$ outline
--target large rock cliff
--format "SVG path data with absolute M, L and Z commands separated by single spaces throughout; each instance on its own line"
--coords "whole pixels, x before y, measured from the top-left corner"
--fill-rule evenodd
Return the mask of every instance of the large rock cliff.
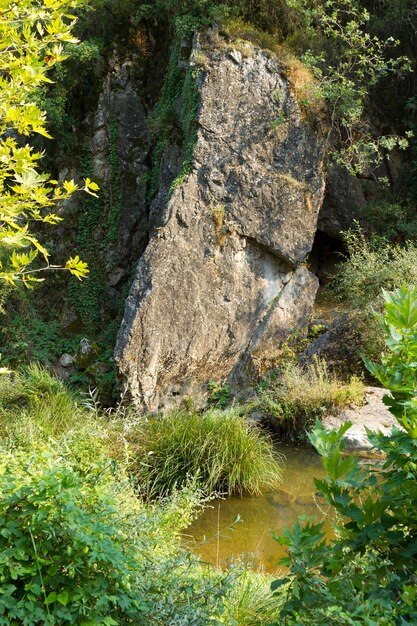
M 191 173 L 168 193 L 163 180 L 158 198 L 159 213 L 153 217 L 154 227 L 148 246 L 139 261 L 118 337 L 115 354 L 119 372 L 126 377 L 132 397 L 151 411 L 176 405 L 185 396 L 190 396 L 198 403 L 205 401 L 208 380 L 229 380 L 236 389 L 245 380 L 252 357 L 260 359 L 274 351 L 291 330 L 306 321 L 314 301 L 318 281 L 302 264 L 312 247 L 324 191 L 321 144 L 306 123 L 279 64 L 270 54 L 255 48 L 243 57 L 240 51 L 225 47 L 201 52 L 195 45 L 192 57 L 204 55 L 204 69 L 198 72 L 200 103 L 197 122 L 198 130 L 193 152 Z

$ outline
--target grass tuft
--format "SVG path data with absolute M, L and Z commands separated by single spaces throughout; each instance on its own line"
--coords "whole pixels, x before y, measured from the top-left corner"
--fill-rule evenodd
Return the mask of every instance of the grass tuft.
M 37 364 L 31 364 L 20 372 L 0 376 L 0 439 L 9 441 L 11 445 L 21 446 L 58 436 L 79 425 L 85 421 L 85 412 L 81 397 L 62 382 L 52 375 L 43 367 Z
M 279 619 L 281 608 L 281 603 L 271 592 L 271 577 L 265 574 L 256 572 L 246 569 L 241 572 L 237 579 L 237 584 L 233 585 L 226 597 L 225 604 L 224 615 L 228 624 L 235 624 L 241 626 L 263 626 L 274 621 Z
M 258 392 L 257 408 L 263 412 L 275 430 L 288 434 L 304 434 L 306 429 L 313 425 L 316 419 L 322 417 L 330 412 L 339 410 L 352 404 L 362 405 L 364 397 L 364 385 L 358 377 L 352 376 L 348 382 L 339 380 L 334 374 L 329 371 L 324 361 L 317 360 L 305 369 L 296 363 L 289 363 L 278 372 L 269 374 L 264 384 Z
M 80 463 L 92 460 L 96 453 L 101 453 L 128 467 L 139 492 L 149 498 L 168 495 L 188 485 L 190 480 L 196 479 L 199 485 L 207 491 L 231 494 L 259 494 L 263 487 L 275 487 L 280 478 L 279 461 L 269 436 L 253 425 L 235 408 L 225 411 L 215 408 L 203 413 L 192 411 L 171 413 L 164 417 L 134 417 L 131 410 L 122 407 L 108 414 L 81 397 L 39 365 L 32 365 L 20 372 L 0 377 L 0 443 L 5 448 L 23 448 L 27 450 L 52 440 Z
M 215 491 L 230 494 L 259 494 L 263 487 L 275 487 L 281 476 L 279 459 L 274 450 L 271 439 L 258 428 L 250 425 L 246 417 L 240 415 L 236 407 L 226 411 L 212 409 L 202 413 L 173 412 L 164 417 L 152 418 L 139 422 L 129 432 L 130 448 L 132 456 L 131 470 L 139 487 L 146 490 L 147 496 L 152 497 L 168 494 L 175 488 L 180 488 L 192 476 L 197 476 L 202 486 L 209 492 Z

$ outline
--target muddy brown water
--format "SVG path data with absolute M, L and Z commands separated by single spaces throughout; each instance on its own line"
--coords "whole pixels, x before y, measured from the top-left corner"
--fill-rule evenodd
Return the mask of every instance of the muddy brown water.
M 314 516 L 320 520 L 325 519 L 325 529 L 330 533 L 330 522 L 328 518 L 328 508 L 322 500 L 315 497 L 314 478 L 322 478 L 324 474 L 319 457 L 312 448 L 278 445 L 278 451 L 283 455 L 282 470 L 283 478 L 279 488 L 257 497 L 233 497 L 213 501 L 187 531 L 186 536 L 187 543 L 204 561 L 220 567 L 227 566 L 230 562 L 244 559 L 257 569 L 273 572 L 277 569 L 277 561 L 285 554 L 285 550 L 272 538 L 271 531 L 281 534 L 286 526 L 291 526 L 299 515 Z

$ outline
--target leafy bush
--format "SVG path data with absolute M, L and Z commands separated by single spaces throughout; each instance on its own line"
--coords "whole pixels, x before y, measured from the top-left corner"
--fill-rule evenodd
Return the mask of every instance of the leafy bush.
M 87 475 L 81 473 L 63 458 L 57 458 L 46 449 L 28 458 L 25 452 L 16 452 L 3 455 L 0 467 L 0 517 L 2 524 L 0 536 L 0 575 L 2 583 L 2 594 L 0 598 L 0 612 L 3 624 L 11 624 L 17 621 L 27 624 L 63 624 L 90 623 L 111 625 L 122 619 L 124 623 L 140 619 L 146 606 L 141 600 L 137 590 L 136 550 L 134 544 L 127 543 L 128 532 L 117 513 L 116 502 L 106 487 L 108 468 L 99 465 Z
M 331 568 L 339 557 L 326 549 L 321 532 L 321 525 L 308 522 L 302 525 L 298 520 L 291 531 L 287 529 L 283 537 L 276 537 L 280 544 L 289 546 L 287 558 L 280 561 L 282 565 L 286 564 L 290 569 L 289 576 L 278 579 L 271 584 L 278 605 L 283 603 L 278 620 L 272 626 L 315 626 L 319 624 L 337 626 L 397 626 L 395 615 L 397 611 L 385 586 L 396 578 L 389 571 L 390 563 L 379 558 L 373 553 L 365 553 L 363 557 L 355 557 L 348 549 L 343 557 L 343 565 L 339 571 L 330 577 L 325 560 L 327 556 Z M 381 581 L 380 576 L 382 567 L 385 573 L 385 580 Z M 412 626 L 410 622 L 405 621 L 399 623 Z M 297 567 L 298 575 L 293 575 Z
M 256 606 L 267 616 L 269 606 L 274 616 L 277 612 L 266 596 L 268 577 L 257 578 L 239 569 L 224 573 L 202 566 L 194 555 L 181 549 L 181 534 L 195 518 L 207 499 L 198 487 L 198 479 L 184 480 L 181 492 L 173 487 L 169 497 L 144 506 L 131 490 L 124 471 L 130 456 L 130 445 L 137 443 L 129 409 L 121 407 L 109 417 L 100 415 L 93 400 L 88 407 L 42 368 L 32 367 L 23 374 L 0 377 L 1 418 L 0 513 L 0 575 L 4 592 L 0 599 L 0 623 L 9 624 L 25 619 L 27 624 L 80 624 L 145 623 L 151 626 L 174 625 L 201 626 L 217 618 L 217 623 L 232 624 L 237 614 L 242 624 L 261 623 L 255 616 Z M 68 412 L 62 414 L 62 422 L 56 421 L 53 410 L 42 419 L 42 410 L 55 395 L 60 396 L 68 393 Z
M 53 83 L 39 90 L 35 98 L 40 109 L 46 112 L 49 130 L 58 144 L 61 153 L 77 150 L 77 139 L 72 129 L 76 121 L 70 111 L 70 107 L 79 106 L 80 98 L 79 92 L 83 86 L 95 79 L 92 68 L 98 64 L 100 57 L 100 41 L 90 39 L 68 47 L 69 62 L 64 66 L 58 66 L 52 73 Z
M 316 419 L 331 411 L 337 411 L 351 404 L 361 404 L 364 396 L 364 385 L 355 375 L 347 382 L 340 381 L 334 374 L 330 373 L 324 361 L 316 360 L 313 364 L 304 368 L 298 364 L 293 362 L 288 363 L 279 371 L 270 373 L 259 389 L 256 408 L 261 410 L 274 429 L 289 434 L 304 434 L 305 429 L 312 426 Z
M 366 217 L 377 233 L 392 242 L 401 242 L 412 241 L 417 238 L 417 220 L 413 203 L 405 200 L 400 201 L 394 197 L 383 200 L 379 200 L 371 203 L 367 206 Z
M 179 487 L 185 483 L 190 476 L 197 476 L 205 489 L 209 491 L 255 494 L 260 493 L 262 487 L 274 487 L 280 479 L 280 467 L 270 438 L 248 422 L 247 418 L 240 415 L 238 409 L 234 408 L 227 411 L 211 409 L 203 413 L 191 412 L 173 412 L 163 417 L 140 420 L 133 426 L 128 435 L 132 459 L 130 469 L 139 488 L 151 496 L 169 493 L 175 486 Z
M 299 0 L 292 1 L 292 6 L 285 0 L 223 0 L 223 2 L 215 2 L 211 0 L 186 0 L 180 3 L 175 0 L 155 0 L 151 3 L 145 0 L 140 2 L 137 14 L 137 19 L 161 18 L 163 16 L 168 20 L 174 23 L 177 31 L 181 34 L 187 34 L 199 28 L 210 25 L 214 22 L 223 22 L 229 18 L 233 17 L 252 22 L 256 28 L 266 32 L 278 33 L 281 39 L 293 33 L 306 24 L 303 16 Z
M 84 625 L 141 624 L 160 626 L 164 624 L 198 626 L 210 623 L 223 613 L 223 598 L 239 577 L 202 567 L 195 556 L 181 550 L 179 534 L 194 518 L 202 503 L 201 494 L 192 484 L 168 500 L 146 507 L 136 498 L 111 461 L 106 460 L 102 455 L 82 467 L 68 455 L 62 454 L 57 447 L 40 445 L 38 452 L 17 451 L 3 454 L 0 466 L 0 623 L 5 625 L 20 623 L 29 625 L 76 624 Z
M 332 131 L 328 133 L 329 149 L 337 142 L 337 151 L 332 154 L 334 161 L 347 168 L 352 174 L 360 174 L 383 163 L 384 155 L 397 147 L 401 150 L 406 149 L 410 135 L 407 131 L 405 136 L 375 134 L 367 114 L 371 89 L 375 87 L 383 76 L 405 73 L 412 70 L 408 57 L 394 55 L 393 51 L 399 42 L 392 36 L 380 40 L 377 35 L 370 36 L 369 32 L 370 12 L 350 0 L 329 0 L 312 4 L 309 0 L 295 0 L 309 23 L 323 40 L 322 49 L 319 54 L 314 54 L 311 50 L 307 50 L 303 57 L 303 61 L 313 72 L 318 85 L 317 95 L 326 100 L 328 107 L 328 122 Z
M 384 292 L 385 312 L 382 322 L 386 340 L 387 353 L 383 354 L 379 365 L 366 360 L 366 365 L 390 393 L 383 399 L 402 428 L 393 430 L 390 435 L 368 431 L 368 437 L 382 460 L 363 465 L 357 455 L 345 456 L 343 452 L 345 444 L 344 435 L 351 425 L 348 421 L 336 431 L 328 433 L 318 424 L 309 438 L 321 455 L 327 478 L 315 481 L 319 491 L 337 514 L 336 539 L 328 545 L 323 540 L 323 523 L 308 523 L 302 526 L 299 520 L 292 530 L 277 538 L 279 542 L 289 547 L 288 557 L 281 563 L 291 568 L 289 574 L 273 583 L 273 588 L 282 600 L 280 587 L 287 586 L 280 624 L 317 624 L 332 619 L 331 624 L 405 626 L 417 623 L 417 523 L 415 513 L 417 487 L 417 287 L 408 289 L 402 288 L 393 293 Z
M 329 360 L 330 364 L 340 371 L 347 364 L 352 371 L 360 372 L 363 367 L 360 356 L 364 355 L 368 358 L 377 358 L 383 346 L 383 334 L 372 313 L 373 309 L 381 310 L 383 306 L 382 289 L 395 289 L 404 284 L 417 284 L 417 247 L 411 242 L 401 245 L 390 243 L 384 238 L 375 235 L 368 239 L 357 224 L 353 229 L 344 234 L 347 247 L 347 257 L 339 267 L 339 271 L 323 295 L 331 300 L 338 299 L 348 306 L 348 311 L 331 330 L 327 349 L 319 355 Z
M 411 242 L 403 246 L 389 244 L 384 238 L 374 237 L 368 240 L 361 229 L 357 228 L 346 233 L 345 238 L 348 250 L 348 259 L 340 266 L 340 270 L 331 286 L 333 293 L 360 309 L 377 304 L 380 299 L 381 289 L 391 290 L 399 287 L 403 284 L 417 284 L 417 248 Z
M 293 0 L 289 2 L 286 0 L 235 0 L 234 4 L 237 5 L 239 14 L 246 20 L 250 21 L 260 29 L 264 31 L 273 33 L 283 39 L 295 34 L 298 30 L 306 25 L 299 0 Z

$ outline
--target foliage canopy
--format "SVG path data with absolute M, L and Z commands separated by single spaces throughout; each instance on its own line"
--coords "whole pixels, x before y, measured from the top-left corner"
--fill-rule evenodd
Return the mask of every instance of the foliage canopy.
M 35 104 L 35 95 L 42 85 L 50 81 L 47 75 L 48 70 L 65 58 L 64 47 L 69 44 L 78 42 L 71 32 L 77 18 L 66 12 L 82 5 L 83 0 L 45 0 L 41 3 L 36 0 L 1 0 L 0 7 L 0 212 L 0 279 L 14 285 L 19 279 L 27 286 L 40 279 L 36 276 L 38 272 L 57 267 L 50 264 L 48 251 L 31 230 L 32 222 L 57 223 L 62 219 L 53 211 L 56 204 L 71 197 L 80 188 L 73 180 L 58 182 L 39 170 L 39 162 L 43 154 L 36 151 L 24 141 L 36 133 L 49 138 L 45 113 Z M 85 264 L 76 256 L 69 259 L 63 267 L 79 278 L 85 276 L 88 270 Z M 98 185 L 86 178 L 84 186 L 85 191 L 92 193 L 98 190 Z M 39 254 L 43 259 L 43 266 L 35 268 L 33 264 Z

